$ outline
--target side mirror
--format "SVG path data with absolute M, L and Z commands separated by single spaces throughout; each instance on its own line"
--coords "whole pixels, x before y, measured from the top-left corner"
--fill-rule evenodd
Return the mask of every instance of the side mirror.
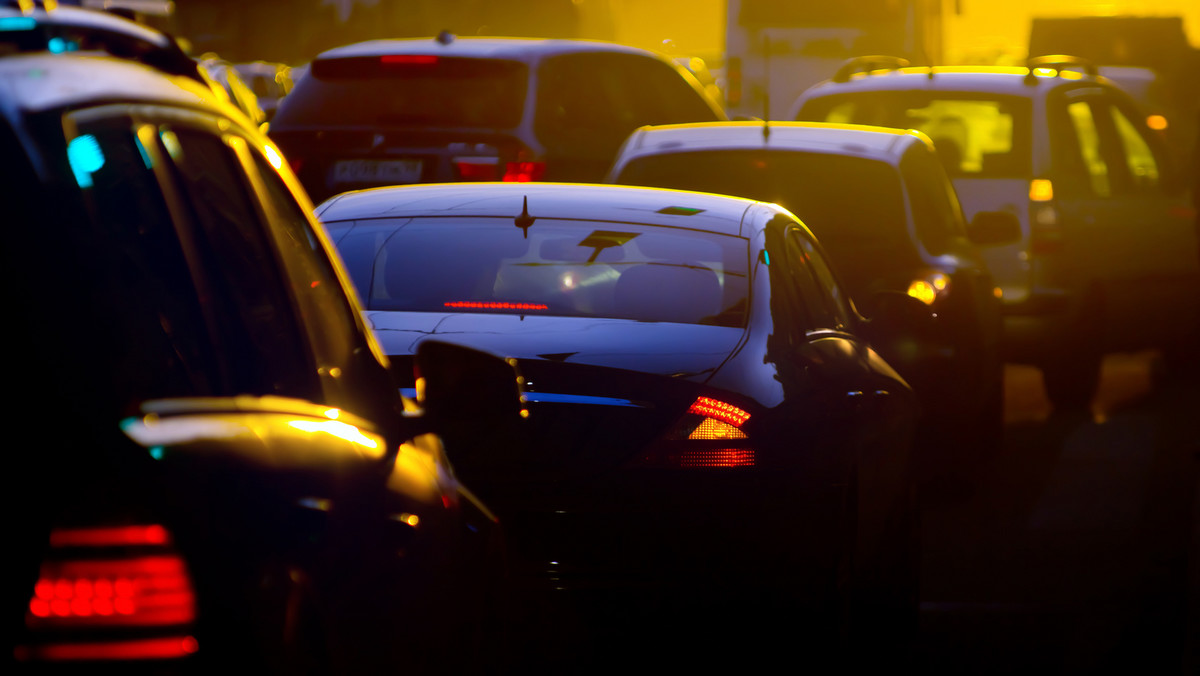
M 1019 241 L 1023 235 L 1020 222 L 1016 215 L 1010 212 L 994 211 L 978 212 L 969 224 L 967 233 L 970 240 L 978 245 L 985 246 L 1007 244 Z
M 505 447 L 518 443 L 522 418 L 521 379 L 514 363 L 475 349 L 428 339 L 419 345 L 415 357 L 416 369 L 420 376 L 417 389 L 419 402 L 423 409 L 419 431 L 437 433 L 442 439 L 452 463 L 468 460 L 481 452 L 499 452 Z

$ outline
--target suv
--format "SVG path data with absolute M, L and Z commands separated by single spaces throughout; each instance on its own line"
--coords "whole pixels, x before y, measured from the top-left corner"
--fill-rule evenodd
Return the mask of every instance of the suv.
M 1102 356 L 1111 351 L 1164 347 L 1170 361 L 1188 356 L 1200 312 L 1200 249 L 1182 181 L 1176 176 L 1159 141 L 1130 97 L 1081 60 L 1064 57 L 1033 59 L 1024 67 L 902 67 L 902 63 L 876 58 L 849 63 L 830 80 L 805 91 L 792 109 L 795 119 L 917 128 L 934 139 L 968 216 L 983 211 L 1009 211 L 1021 220 L 1023 235 L 1017 243 L 985 250 L 986 260 L 1003 293 L 1007 359 L 1041 366 L 1049 399 L 1059 408 L 1087 406 L 1096 390 Z
M 16 54 L 0 59 L 0 152 L 8 166 L 0 197 L 5 209 L 3 259 L 10 320 L 7 411 L 21 420 L 4 472 L 12 537 L 6 603 L 5 662 L 98 664 L 130 661 L 207 673 L 230 665 L 268 671 L 431 669 L 461 652 L 463 618 L 476 614 L 495 539 L 493 517 L 454 478 L 429 420 L 398 394 L 384 354 L 363 322 L 353 293 L 309 202 L 273 144 L 199 82 L 95 53 Z M 501 361 L 461 348 L 456 355 L 427 358 L 425 373 L 438 373 L 440 361 L 499 370 L 496 383 L 514 393 L 510 402 L 472 395 L 472 402 L 430 400 L 424 413 L 468 418 L 486 428 L 487 415 L 518 415 L 514 377 Z
M 271 136 L 282 148 L 312 198 L 319 201 L 340 191 L 391 184 L 466 181 L 539 181 L 600 182 L 625 136 L 641 125 L 726 119 L 718 104 L 705 95 L 695 77 L 673 61 L 647 51 L 602 42 L 575 40 L 494 38 L 458 38 L 445 33 L 436 39 L 384 40 L 354 44 L 321 53 L 279 107 L 271 123 Z
M 916 359 L 906 354 L 884 354 L 921 396 L 929 429 L 956 433 L 944 440 L 975 445 L 998 443 L 1003 417 L 1002 363 L 999 355 L 1000 307 L 977 244 L 994 244 L 1018 237 L 1019 227 L 1011 215 L 979 214 L 973 228 L 967 227 L 953 189 L 929 139 L 921 133 L 874 127 L 812 123 L 768 123 L 734 122 L 648 127 L 637 130 L 624 145 L 609 176 L 609 182 L 730 194 L 781 204 L 796 214 L 814 233 L 835 264 L 855 304 L 871 317 L 880 292 L 908 293 L 929 305 L 939 319 L 934 353 L 948 358 Z

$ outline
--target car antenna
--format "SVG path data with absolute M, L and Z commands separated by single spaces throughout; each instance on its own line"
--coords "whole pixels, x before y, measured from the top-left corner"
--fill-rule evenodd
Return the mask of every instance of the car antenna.
M 528 198 L 526 194 L 524 197 L 522 213 L 514 219 L 514 224 L 518 227 L 523 229 L 523 238 L 527 239 L 528 232 L 528 228 L 534 224 L 535 218 L 530 215 L 528 209 Z
M 764 109 L 762 135 L 764 144 L 768 142 L 770 134 L 769 120 L 770 112 L 770 39 L 768 35 L 764 34 L 763 38 L 764 60 Z

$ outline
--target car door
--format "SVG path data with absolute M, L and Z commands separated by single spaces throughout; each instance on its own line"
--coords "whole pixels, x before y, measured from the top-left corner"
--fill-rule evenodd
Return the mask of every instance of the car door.
M 1062 274 L 1073 276 L 1076 292 L 1101 314 L 1110 350 L 1136 346 L 1179 334 L 1180 312 L 1195 313 L 1195 287 L 1200 271 L 1196 234 L 1181 195 L 1173 194 L 1169 167 L 1164 154 L 1128 101 L 1115 96 L 1103 87 L 1091 86 L 1068 91 L 1052 110 L 1066 132 L 1056 135 L 1054 181 L 1064 244 Z

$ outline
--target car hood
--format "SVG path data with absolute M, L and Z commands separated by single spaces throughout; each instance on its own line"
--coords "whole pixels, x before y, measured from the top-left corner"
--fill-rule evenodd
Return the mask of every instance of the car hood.
M 504 357 L 525 360 L 541 360 L 615 368 L 702 382 L 708 379 L 742 342 L 745 330 L 741 328 L 603 318 L 559 317 L 519 315 L 369 311 L 364 314 L 388 355 L 412 355 L 421 341 L 430 338 L 474 348 Z

